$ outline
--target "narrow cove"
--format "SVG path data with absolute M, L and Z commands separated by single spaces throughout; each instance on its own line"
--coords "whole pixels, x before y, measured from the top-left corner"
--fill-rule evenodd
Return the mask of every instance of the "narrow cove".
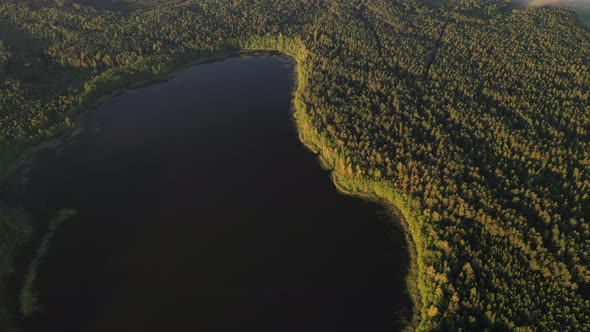
M 38 153 L 33 164 L 18 171 L 25 182 L 21 191 L 25 209 L 33 211 L 36 224 L 44 224 L 61 209 L 76 209 L 77 217 L 61 225 L 39 270 L 39 300 L 44 306 L 39 314 L 24 322 L 26 331 L 194 331 L 391 331 L 400 328 L 399 320 L 412 318 L 405 280 L 408 256 L 403 233 L 380 205 L 338 193 L 327 171 L 320 169 L 315 157 L 298 140 L 291 113 L 294 64 L 284 57 L 241 57 L 192 67 L 170 81 L 127 92 L 104 103 L 86 118 L 79 136 L 61 148 Z

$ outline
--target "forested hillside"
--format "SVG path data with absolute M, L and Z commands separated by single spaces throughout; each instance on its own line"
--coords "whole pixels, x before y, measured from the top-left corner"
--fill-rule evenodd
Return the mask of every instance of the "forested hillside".
M 302 139 L 334 167 L 335 181 L 348 190 L 375 194 L 402 209 L 417 247 L 422 319 L 419 330 L 458 330 L 502 329 L 576 331 L 590 329 L 590 31 L 565 7 L 513 9 L 509 0 L 234 0 L 128 1 L 0 0 L 0 168 L 4 172 L 27 147 L 69 130 L 77 116 L 103 97 L 136 83 L 165 75 L 199 58 L 232 53 L 240 49 L 273 49 L 292 55 L 298 62 L 299 86 L 295 99 L 297 120 Z

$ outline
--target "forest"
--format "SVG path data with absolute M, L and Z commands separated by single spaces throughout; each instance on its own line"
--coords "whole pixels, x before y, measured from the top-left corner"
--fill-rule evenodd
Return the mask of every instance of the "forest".
M 34 145 L 70 131 L 77 116 L 92 108 L 102 96 L 114 94 L 136 83 L 162 77 L 198 59 L 237 53 L 241 50 L 274 50 L 293 56 L 298 64 L 298 89 L 295 96 L 296 118 L 302 140 L 332 165 L 335 179 L 346 190 L 376 195 L 402 210 L 417 249 L 421 319 L 418 330 L 467 330 L 590 331 L 590 32 L 567 7 L 514 8 L 510 0 L 138 0 L 0 0 L 0 176 L 7 174 L 17 158 Z M 0 263 L 7 267 L 20 230 L 0 211 Z

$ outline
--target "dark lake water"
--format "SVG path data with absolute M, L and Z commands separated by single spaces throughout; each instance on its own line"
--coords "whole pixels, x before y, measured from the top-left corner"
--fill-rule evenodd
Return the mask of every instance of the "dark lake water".
M 284 57 L 248 57 L 195 66 L 167 82 L 130 91 L 103 104 L 84 120 L 82 133 L 59 150 L 41 152 L 26 171 L 28 179 L 22 199 L 27 209 L 33 211 L 37 225 L 42 225 L 61 208 L 75 208 L 80 215 L 60 226 L 39 275 L 40 300 L 45 308 L 36 318 L 25 321 L 26 331 L 298 331 L 394 331 L 402 309 L 409 308 L 404 279 L 407 253 L 401 231 L 379 205 L 338 194 L 327 171 L 322 170 L 313 154 L 299 142 L 291 114 L 294 64 Z

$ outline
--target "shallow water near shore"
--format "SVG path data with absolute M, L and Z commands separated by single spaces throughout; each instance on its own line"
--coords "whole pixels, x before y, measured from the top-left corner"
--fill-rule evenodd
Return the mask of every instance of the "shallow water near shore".
M 35 156 L 35 161 L 21 171 L 27 178 L 19 198 L 41 226 L 60 209 L 77 209 L 78 215 L 57 230 L 48 255 L 39 270 L 39 299 L 44 308 L 36 317 L 24 321 L 25 331 L 391 331 L 400 328 L 400 318 L 410 320 L 410 301 L 406 291 L 407 251 L 401 230 L 380 205 L 340 194 L 314 156 L 298 140 L 290 109 L 294 83 L 294 64 L 286 57 L 241 57 L 192 67 L 170 81 L 133 90 L 107 101 L 84 120 L 82 132 L 59 150 L 47 150 Z

